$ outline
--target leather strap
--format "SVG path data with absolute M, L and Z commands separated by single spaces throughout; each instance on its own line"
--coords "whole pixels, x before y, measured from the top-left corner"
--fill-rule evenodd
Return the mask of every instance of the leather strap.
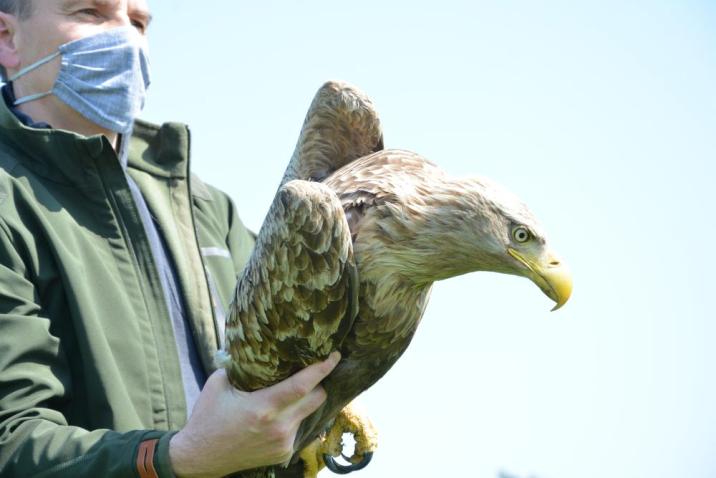
M 140 478 L 159 478 L 153 463 L 154 459 L 154 454 L 158 439 L 150 439 L 152 440 L 147 440 L 140 443 L 137 458 L 137 467 Z

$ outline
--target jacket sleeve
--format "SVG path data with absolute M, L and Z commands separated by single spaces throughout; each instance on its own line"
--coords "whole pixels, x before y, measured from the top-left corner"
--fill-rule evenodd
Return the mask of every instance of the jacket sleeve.
M 0 219 L 0 477 L 47 477 L 51 476 L 92 477 L 140 477 L 139 466 L 154 467 L 155 473 L 142 476 L 173 477 L 167 453 L 172 432 L 144 430 L 121 433 L 108 430 L 87 430 L 68 425 L 67 420 L 53 405 L 67 399 L 71 394 L 68 367 L 62 342 L 53 334 L 53 323 L 43 313 L 36 287 L 29 279 L 21 255 L 15 248 L 5 224 Z M 153 461 L 145 456 L 138 464 L 138 458 L 148 454 L 147 449 L 153 449 Z

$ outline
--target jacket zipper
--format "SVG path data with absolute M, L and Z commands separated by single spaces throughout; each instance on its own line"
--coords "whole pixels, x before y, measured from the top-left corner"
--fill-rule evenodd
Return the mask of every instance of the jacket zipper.
M 209 296 L 212 319 L 214 327 L 216 347 L 219 351 L 222 347 L 220 335 L 220 329 L 216 312 L 213 302 L 215 300 L 214 295 L 211 290 L 211 278 L 202 254 L 197 232 L 194 208 L 194 203 L 191 182 L 191 143 L 192 139 L 191 132 L 188 126 L 186 128 L 188 136 L 187 143 L 187 163 L 186 172 L 188 196 L 190 207 L 191 226 L 194 233 L 194 246 L 199 258 L 203 271 L 206 287 L 206 291 Z

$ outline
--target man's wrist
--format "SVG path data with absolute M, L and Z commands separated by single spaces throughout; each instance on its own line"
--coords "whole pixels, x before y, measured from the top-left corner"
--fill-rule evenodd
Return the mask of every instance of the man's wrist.
M 188 443 L 184 434 L 178 432 L 171 437 L 168 450 L 169 458 L 172 471 L 177 478 L 190 478 L 206 476 L 202 469 L 198 459 L 195 458 L 192 453 L 193 447 Z
M 169 449 L 172 438 L 178 433 L 175 430 L 164 434 L 159 440 L 155 455 L 155 467 L 160 478 L 177 478 L 177 477 L 173 470 L 171 462 Z

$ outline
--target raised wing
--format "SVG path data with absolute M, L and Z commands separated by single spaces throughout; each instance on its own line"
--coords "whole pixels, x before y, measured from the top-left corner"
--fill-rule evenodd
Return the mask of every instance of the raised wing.
M 356 159 L 383 149 L 383 136 L 379 118 L 372 102 L 361 90 L 347 83 L 335 81 L 329 81 L 318 90 L 308 111 L 293 155 L 282 180 L 281 185 L 293 179 L 321 181 L 340 168 Z
M 237 286 L 227 322 L 226 339 L 231 359 L 226 366 L 230 381 L 237 388 L 248 391 L 266 387 L 284 379 L 308 365 L 326 357 L 339 347 L 351 327 L 358 310 L 358 285 L 349 228 L 339 200 L 329 188 L 319 183 L 296 180 L 287 183 L 279 189 L 258 236 L 254 251 Z

